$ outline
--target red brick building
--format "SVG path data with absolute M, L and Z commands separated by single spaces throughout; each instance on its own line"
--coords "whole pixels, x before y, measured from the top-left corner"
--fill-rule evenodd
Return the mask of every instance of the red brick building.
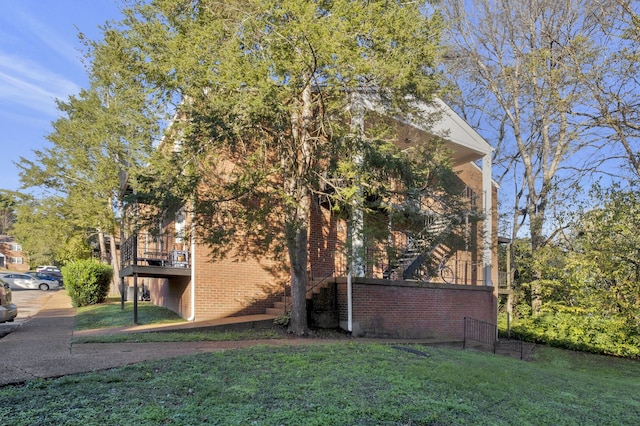
M 27 271 L 29 268 L 28 260 L 25 253 L 22 250 L 22 246 L 15 241 L 12 236 L 0 235 L 0 271 Z
M 311 325 L 340 327 L 359 336 L 434 337 L 462 338 L 464 316 L 492 323 L 496 323 L 497 291 L 493 284 L 497 279 L 497 189 L 491 178 L 491 146 L 473 129 L 444 103 L 438 100 L 434 106 L 424 106 L 424 114 L 438 113 L 443 117 L 433 128 L 424 129 L 409 123 L 397 123 L 398 144 L 408 141 L 417 145 L 436 134 L 446 134 L 446 147 L 452 154 L 452 162 L 468 205 L 459 213 L 455 229 L 439 218 L 437 212 L 424 212 L 431 242 L 419 250 L 412 246 L 419 238 L 396 231 L 390 218 L 381 213 L 382 220 L 389 220 L 389 243 L 398 246 L 400 255 L 392 259 L 375 252 L 376 248 L 368 248 L 365 257 L 356 259 L 357 264 L 347 265 L 347 222 L 318 200 L 312 208 L 309 235 L 309 273 L 308 302 Z M 127 282 L 148 289 L 153 303 L 169 308 L 187 319 L 209 319 L 280 312 L 287 307 L 289 274 L 285 259 L 268 259 L 262 256 L 236 257 L 232 246 L 224 260 L 212 260 L 208 248 L 184 237 L 191 226 L 190 218 L 179 212 L 175 220 L 166 227 L 164 236 L 156 238 L 142 232 L 130 237 L 122 244 L 123 267 L 120 274 Z M 375 109 L 374 104 L 365 104 L 366 108 Z M 366 216 L 361 226 L 367 226 Z

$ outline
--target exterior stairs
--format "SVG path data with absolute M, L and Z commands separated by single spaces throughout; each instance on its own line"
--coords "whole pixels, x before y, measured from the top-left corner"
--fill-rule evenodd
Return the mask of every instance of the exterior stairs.
M 291 302 L 290 297 L 286 297 L 282 296 L 280 300 L 275 301 L 272 307 L 266 308 L 265 313 L 269 315 L 272 315 L 276 317 L 280 317 L 284 315 L 291 310 Z
M 441 215 L 434 214 L 427 217 L 425 227 L 414 236 L 407 235 L 407 243 L 405 247 L 394 264 L 388 266 L 383 275 L 385 279 L 401 279 L 406 280 L 416 276 L 418 271 L 428 258 L 429 259 L 451 232 L 452 222 L 445 217 Z
M 335 282 L 330 278 L 319 280 L 310 280 L 308 287 L 306 299 L 307 301 L 307 313 L 310 326 L 321 328 L 338 328 L 338 320 L 337 297 L 336 293 L 337 289 Z M 288 295 L 275 302 L 273 307 L 266 308 L 265 313 L 279 318 L 284 316 L 291 311 L 291 297 Z

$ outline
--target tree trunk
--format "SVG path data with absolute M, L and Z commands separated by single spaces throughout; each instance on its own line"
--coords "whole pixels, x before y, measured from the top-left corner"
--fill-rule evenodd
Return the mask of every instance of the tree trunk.
M 108 261 L 106 245 L 105 240 L 104 231 L 100 229 L 98 231 L 98 238 L 100 254 L 100 261 L 103 263 L 109 263 Z
M 111 263 L 113 270 L 113 274 L 111 286 L 110 291 L 110 295 L 115 296 L 120 296 L 120 291 L 119 289 L 120 285 L 120 280 L 119 273 L 120 265 L 119 258 L 117 250 L 117 246 L 114 235 L 111 235 L 110 240 Z
M 310 211 L 310 205 L 311 199 L 308 193 L 302 196 L 296 209 L 296 216 L 294 221 L 287 225 L 287 244 L 289 255 L 291 274 L 291 295 L 292 303 L 291 316 L 289 326 L 289 331 L 297 336 L 306 335 L 308 331 L 306 301 L 306 296 L 308 276 L 307 275 L 308 253 L 308 226 Z
M 308 330 L 307 318 L 306 301 L 307 278 L 308 236 L 306 227 L 300 227 L 291 230 L 290 235 L 287 239 L 288 250 L 291 266 L 291 293 L 292 303 L 291 316 L 289 326 L 289 331 L 296 335 L 306 335 Z
M 298 110 L 294 109 L 291 118 L 293 142 L 294 146 L 291 166 L 293 170 L 285 171 L 285 175 L 289 174 L 288 181 L 286 185 L 288 194 L 295 203 L 286 224 L 286 234 L 291 270 L 291 277 L 292 307 L 289 331 L 296 335 L 307 335 L 306 291 L 307 287 L 308 234 L 310 215 L 311 193 L 308 185 L 307 178 L 313 159 L 313 152 L 314 139 L 312 135 L 314 123 L 313 103 L 311 85 L 311 73 L 305 73 L 302 80 L 307 83 L 302 91 Z
M 532 280 L 530 284 L 531 292 L 531 308 L 534 315 L 539 313 L 542 305 L 542 288 L 540 281 L 542 278 L 542 274 L 541 267 L 538 262 L 534 262 L 532 270 Z M 533 259 L 537 259 L 536 252 L 543 247 L 542 225 L 542 221 L 541 217 L 534 214 L 530 216 L 531 251 L 532 251 Z

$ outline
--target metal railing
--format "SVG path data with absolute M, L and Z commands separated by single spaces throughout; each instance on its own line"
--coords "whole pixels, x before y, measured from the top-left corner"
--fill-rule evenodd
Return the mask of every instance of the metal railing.
M 494 353 L 499 349 L 501 353 L 505 352 L 509 352 L 511 354 L 515 353 L 518 354 L 520 359 L 524 359 L 524 341 L 517 339 L 509 339 L 505 340 L 499 339 L 496 342 Z
M 121 267 L 140 265 L 149 266 L 158 266 L 176 268 L 188 268 L 190 265 L 189 252 L 185 250 L 180 250 L 176 248 L 176 239 L 169 235 L 156 236 L 148 233 L 133 234 L 123 241 L 121 248 Z
M 495 345 L 498 336 L 497 331 L 497 325 L 475 319 L 468 317 L 464 317 L 464 333 L 463 348 L 465 350 L 471 340 L 482 344 L 491 345 L 495 354 Z
M 463 349 L 466 349 L 471 341 L 477 342 L 482 344 L 491 346 L 494 355 L 499 349 L 501 353 L 507 352 L 519 354 L 520 359 L 524 359 L 524 344 L 522 340 L 514 339 L 501 340 L 498 336 L 498 329 L 497 325 L 475 319 L 468 317 L 464 317 L 464 330 Z

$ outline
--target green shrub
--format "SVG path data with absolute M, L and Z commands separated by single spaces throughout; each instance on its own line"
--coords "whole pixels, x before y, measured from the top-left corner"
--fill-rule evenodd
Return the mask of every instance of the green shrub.
M 627 318 L 616 316 L 606 316 L 598 313 L 586 312 L 575 309 L 557 307 L 551 311 L 542 312 L 539 315 L 519 318 L 511 322 L 511 337 L 520 338 L 524 340 L 562 348 L 596 353 L 634 358 L 640 358 L 640 333 L 637 326 Z M 506 320 L 502 317 L 498 324 L 503 334 L 506 330 Z
M 64 279 L 66 289 L 72 301 L 73 306 L 78 307 L 96 304 L 104 302 L 108 293 L 113 273 L 113 269 L 109 266 L 94 260 L 80 260 L 68 264 L 62 268 L 62 272 Z

